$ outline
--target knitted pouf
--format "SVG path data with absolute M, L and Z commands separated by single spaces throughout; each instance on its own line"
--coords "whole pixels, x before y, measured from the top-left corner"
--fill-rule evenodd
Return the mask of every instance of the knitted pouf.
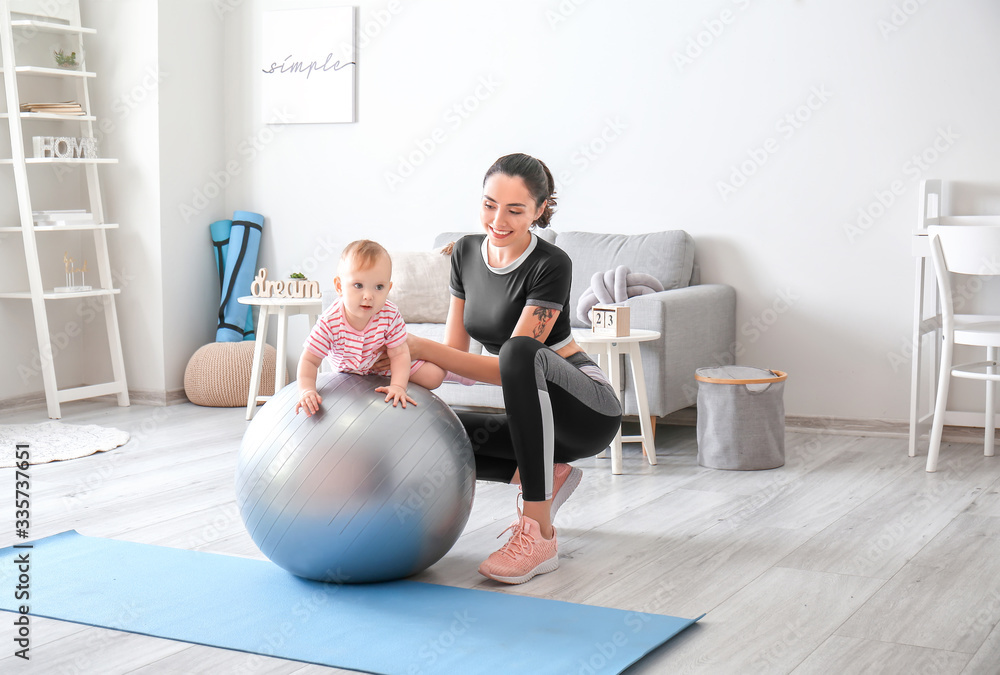
M 185 369 L 184 386 L 187 398 L 194 404 L 212 407 L 242 407 L 247 406 L 255 341 L 242 341 L 238 342 L 217 342 L 204 345 L 195 352 Z M 270 345 L 265 345 L 263 357 L 259 396 L 273 396 L 276 364 L 276 349 Z

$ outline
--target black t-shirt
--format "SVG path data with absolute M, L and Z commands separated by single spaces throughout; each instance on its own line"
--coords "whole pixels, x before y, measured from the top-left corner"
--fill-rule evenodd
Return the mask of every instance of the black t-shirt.
M 504 268 L 491 268 L 485 260 L 485 235 L 467 235 L 456 242 L 452 254 L 450 288 L 452 295 L 465 300 L 464 325 L 469 335 L 482 344 L 491 354 L 498 354 L 501 346 L 510 338 L 525 306 L 537 306 L 560 311 L 545 344 L 554 349 L 559 349 L 571 340 L 570 316 L 568 310 L 572 273 L 571 261 L 568 255 L 558 247 L 534 235 L 528 249 L 515 262 Z

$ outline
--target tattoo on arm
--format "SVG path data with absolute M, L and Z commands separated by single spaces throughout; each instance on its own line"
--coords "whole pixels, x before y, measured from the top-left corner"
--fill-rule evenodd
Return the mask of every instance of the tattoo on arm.
M 552 319 L 554 312 L 550 309 L 542 307 L 536 307 L 533 312 L 533 315 L 537 318 L 538 323 L 533 330 L 533 337 L 540 340 L 546 328 L 546 323 Z

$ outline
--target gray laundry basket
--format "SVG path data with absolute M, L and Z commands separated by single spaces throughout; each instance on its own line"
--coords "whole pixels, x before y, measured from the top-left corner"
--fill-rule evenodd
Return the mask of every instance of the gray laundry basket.
M 696 371 L 696 379 L 699 383 L 697 402 L 697 426 L 698 464 L 709 468 L 733 470 L 757 470 L 777 468 L 784 465 L 784 417 L 783 390 L 787 373 L 744 366 L 725 366 L 712 368 L 701 368 Z

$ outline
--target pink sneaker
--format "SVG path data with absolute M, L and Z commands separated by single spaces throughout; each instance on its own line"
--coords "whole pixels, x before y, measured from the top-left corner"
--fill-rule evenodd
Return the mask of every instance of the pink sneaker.
M 502 532 L 501 536 L 508 530 L 513 530 L 511 537 L 506 544 L 487 558 L 479 567 L 479 571 L 482 575 L 497 581 L 510 584 L 522 584 L 537 575 L 553 571 L 559 567 L 555 527 L 552 539 L 546 540 L 541 536 L 538 523 L 531 518 L 521 515 L 519 520 Z
M 550 519 L 554 522 L 558 510 L 562 505 L 571 495 L 579 485 L 582 479 L 583 470 L 568 464 L 555 464 L 553 472 L 553 496 Z

